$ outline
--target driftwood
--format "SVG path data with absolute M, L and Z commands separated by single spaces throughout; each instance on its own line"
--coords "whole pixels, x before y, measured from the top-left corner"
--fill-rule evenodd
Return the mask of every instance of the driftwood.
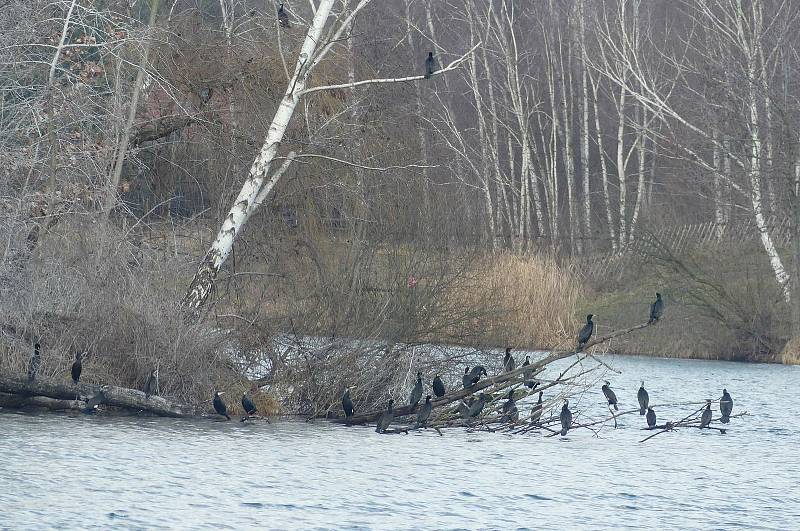
M 172 401 L 159 396 L 151 395 L 148 399 L 143 391 L 107 385 L 61 383 L 40 379 L 30 382 L 26 380 L 0 373 L 0 392 L 27 398 L 36 397 L 44 397 L 61 401 L 71 401 L 89 403 L 94 403 L 151 413 L 159 416 L 183 418 L 197 416 L 197 410 L 192 406 Z
M 456 389 L 432 401 L 433 409 L 448 405 L 490 388 L 492 392 L 497 392 L 507 387 L 521 382 L 525 372 L 532 371 L 536 374 L 552 363 L 580 353 L 605 365 L 592 354 L 585 353 L 589 348 L 654 324 L 647 322 L 629 328 L 616 331 L 588 342 L 580 351 L 576 349 L 552 352 L 543 358 L 533 362 L 527 366 L 520 366 L 512 371 L 502 373 L 496 376 L 485 378 L 477 383 L 465 389 Z M 384 409 L 375 411 L 347 418 L 334 418 L 329 420 L 350 425 L 363 424 L 376 421 L 383 413 Z M 395 418 L 417 413 L 419 406 L 413 412 L 408 405 L 394 407 Z
M 38 408 L 56 411 L 75 410 L 83 410 L 86 406 L 86 402 L 81 400 L 67 400 L 57 399 L 41 396 L 26 396 L 14 394 L 0 393 L 0 408 L 9 408 L 14 409 L 29 408 Z

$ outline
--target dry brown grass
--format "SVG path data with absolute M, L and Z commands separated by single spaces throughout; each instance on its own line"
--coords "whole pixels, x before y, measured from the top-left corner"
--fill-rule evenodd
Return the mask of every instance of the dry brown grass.
M 536 255 L 517 255 L 510 253 L 500 253 L 485 258 L 475 264 L 474 283 L 464 286 L 456 298 L 464 305 L 472 307 L 476 310 L 484 310 L 480 323 L 475 324 L 483 327 L 483 336 L 487 345 L 512 345 L 519 348 L 553 348 L 570 340 L 576 329 L 575 318 L 578 306 L 579 290 L 578 278 L 567 268 L 560 266 L 551 257 Z

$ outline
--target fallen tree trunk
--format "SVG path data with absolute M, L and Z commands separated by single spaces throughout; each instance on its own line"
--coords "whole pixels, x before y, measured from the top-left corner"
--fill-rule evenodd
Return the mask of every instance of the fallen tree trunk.
M 169 400 L 159 396 L 152 395 L 148 398 L 139 390 L 107 385 L 61 383 L 38 379 L 32 382 L 4 374 L 0 374 L 0 392 L 25 397 L 45 397 L 53 399 L 74 401 L 82 397 L 96 398 L 102 392 L 102 399 L 100 403 L 110 406 L 148 412 L 159 416 L 183 418 L 197 416 L 197 410 L 192 406 Z
M 57 411 L 72 410 L 80 410 L 86 408 L 86 402 L 81 400 L 65 400 L 57 399 L 41 396 L 25 396 L 13 394 L 0 393 L 0 408 L 6 408 L 17 409 L 31 407 Z

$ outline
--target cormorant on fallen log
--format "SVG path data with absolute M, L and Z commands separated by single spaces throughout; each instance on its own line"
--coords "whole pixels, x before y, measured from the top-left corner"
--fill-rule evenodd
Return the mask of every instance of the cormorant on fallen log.
M 532 410 L 531 417 L 531 424 L 538 424 L 541 418 L 542 412 L 543 395 L 543 391 L 539 391 L 538 400 L 534 406 Z
M 652 429 L 656 424 L 656 414 L 653 409 L 652 407 L 648 407 L 646 415 L 646 419 L 648 427 Z
M 468 365 L 465 369 L 464 376 L 463 375 L 462 380 L 463 388 L 465 389 L 469 388 L 472 384 L 472 378 L 470 372 L 470 368 Z
M 422 373 L 418 371 L 417 375 L 417 379 L 414 387 L 411 392 L 409 400 L 409 411 L 412 412 L 415 410 L 418 404 L 421 399 L 423 390 L 422 377 Z
M 708 428 L 712 419 L 711 402 L 710 400 L 707 400 L 707 404 L 701 416 L 700 429 L 704 428 Z
M 479 399 L 470 405 L 468 412 L 468 417 L 477 417 L 482 412 L 487 401 L 487 395 L 484 393 L 480 393 Z
M 429 418 L 431 414 L 432 410 L 431 396 L 427 394 L 426 399 L 424 404 L 420 410 L 417 417 L 417 425 L 422 427 L 426 427 Z
M 579 332 L 577 339 L 578 339 L 578 350 L 582 349 L 584 345 L 588 342 L 592 335 L 594 330 L 594 324 L 592 320 L 594 314 L 588 314 L 587 317 L 587 321 L 583 328 Z
M 158 382 L 155 369 L 151 371 L 145 383 L 144 389 L 145 397 L 148 398 L 156 390 L 158 386 Z
M 353 416 L 354 412 L 354 408 L 352 400 L 350 396 L 350 392 L 349 388 L 346 388 L 344 393 L 342 397 L 342 405 L 346 418 Z
M 565 436 L 571 427 L 572 423 L 572 414 L 568 407 L 569 402 L 565 399 L 560 415 L 560 420 L 562 428 L 560 432 L 561 436 Z
M 425 62 L 425 76 L 424 74 L 425 79 L 429 79 L 436 69 L 436 65 L 435 60 L 433 56 L 433 52 L 429 52 L 427 58 Z
M 648 408 L 649 402 L 649 395 L 644 386 L 644 382 L 642 379 L 640 387 L 637 393 L 637 397 L 640 407 L 640 415 L 645 415 Z
M 727 389 L 723 389 L 723 395 L 720 401 L 719 405 L 721 417 L 720 421 L 726 424 L 730 422 L 730 416 L 732 412 L 733 404 L 732 398 L 728 392 Z
M 38 370 L 40 366 L 40 344 L 36 343 L 34 346 L 34 351 L 30 359 L 28 367 L 28 382 L 33 382 L 37 376 Z
M 77 385 L 81 375 L 82 371 L 82 353 L 77 351 L 76 355 L 75 360 L 71 368 L 71 376 L 73 381 L 75 385 Z
M 445 395 L 446 391 L 445 387 L 440 377 L 436 375 L 433 381 L 433 391 L 437 398 Z
M 511 353 L 511 347 L 507 347 L 505 350 L 505 354 L 503 362 L 504 369 L 506 372 L 510 372 L 516 369 L 515 361 Z
M 244 392 L 241 399 L 241 403 L 244 411 L 247 416 L 254 416 L 257 412 L 257 408 L 253 401 L 248 397 Z
M 87 402 L 86 407 L 81 410 L 83 413 L 88 414 L 94 413 L 98 406 L 106 402 L 107 398 L 104 392 L 101 389 L 99 392 L 90 398 Z
M 532 378 L 533 374 L 533 369 L 524 369 L 523 372 L 524 383 L 529 389 L 534 390 L 538 383 Z M 525 360 L 521 366 L 525 367 L 530 365 L 530 356 L 526 354 Z
M 659 320 L 663 314 L 664 310 L 664 303 L 660 293 L 656 292 L 656 300 L 651 304 L 650 311 L 649 324 Z
M 502 409 L 503 415 L 503 419 L 506 421 L 513 421 L 515 422 L 519 420 L 519 412 L 515 401 L 513 397 L 514 393 L 514 389 L 510 389 L 507 397 L 507 401 L 503 405 Z
M 278 9 L 278 20 L 280 26 L 286 28 L 290 27 L 289 17 L 284 8 L 284 2 L 280 2 Z
M 610 382 L 606 381 L 605 380 L 605 384 L 601 388 L 604 395 L 608 402 L 608 405 L 611 406 L 613 405 L 615 410 L 618 410 L 618 404 L 617 398 L 613 390 L 610 389 Z
M 215 410 L 219 415 L 224 416 L 228 420 L 230 420 L 230 417 L 227 413 L 227 408 L 220 396 L 221 393 L 215 392 L 213 400 L 213 406 Z
M 472 385 L 477 384 L 480 379 L 481 375 L 488 376 L 486 369 L 480 365 L 476 365 L 471 369 L 470 373 L 471 379 L 472 377 L 471 383 Z
M 393 406 L 393 398 L 388 401 L 387 409 L 381 416 L 378 421 L 376 428 L 376 433 L 384 433 L 394 419 Z

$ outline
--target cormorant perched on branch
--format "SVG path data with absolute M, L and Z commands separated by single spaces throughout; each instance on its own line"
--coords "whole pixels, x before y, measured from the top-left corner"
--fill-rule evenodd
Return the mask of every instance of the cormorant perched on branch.
M 471 369 L 467 366 L 465 369 L 465 373 L 462 378 L 462 382 L 465 389 L 477 383 L 480 379 L 481 375 L 488 375 L 484 367 L 479 364 Z
M 387 409 L 382 415 L 378 421 L 376 428 L 376 433 L 384 433 L 389 426 L 393 420 L 394 416 L 393 409 L 393 398 L 388 401 Z
M 733 405 L 733 401 L 731 396 L 727 391 L 727 389 L 723 389 L 723 395 L 720 401 L 719 405 L 721 417 L 721 422 L 726 424 L 730 422 L 730 416 L 732 412 Z
M 533 373 L 533 369 L 524 369 L 523 372 L 524 385 L 525 385 L 530 389 L 534 389 L 537 385 L 539 383 L 532 379 Z M 530 356 L 526 355 L 525 359 L 522 366 L 525 367 L 530 365 Z
M 646 417 L 647 424 L 649 428 L 652 428 L 656 426 L 656 414 L 653 409 L 652 407 L 648 407 Z
M 700 428 L 708 428 L 712 419 L 711 402 L 710 400 L 707 400 L 707 405 L 703 412 L 701 417 Z
M 279 5 L 277 14 L 279 23 L 280 26 L 286 28 L 290 27 L 289 17 L 284 8 L 284 4 L 282 1 Z
M 445 395 L 446 391 L 445 387 L 440 377 L 436 375 L 433 381 L 433 391 L 437 398 Z
M 429 418 L 431 414 L 432 410 L 431 396 L 427 394 L 425 402 L 418 414 L 417 421 L 417 425 L 422 427 L 426 427 Z
M 411 392 L 409 400 L 410 412 L 414 411 L 422 397 L 423 388 L 422 379 L 422 373 L 418 371 L 417 375 L 417 379 L 414 387 Z
M 346 388 L 344 393 L 342 397 L 342 406 L 346 417 L 351 417 L 354 413 L 354 408 L 353 403 L 350 396 L 350 392 L 349 388 Z
M 468 412 L 468 417 L 477 417 L 482 412 L 487 401 L 487 395 L 484 393 L 480 393 L 479 399 L 470 405 Z
M 433 56 L 433 52 L 429 52 L 427 58 L 425 62 L 425 79 L 429 79 L 436 69 L 436 65 L 435 60 Z
M 503 405 L 502 409 L 503 415 L 504 420 L 508 421 L 511 420 L 515 422 L 519 420 L 519 414 L 517 406 L 515 401 L 513 397 L 514 393 L 514 389 L 510 389 L 507 397 L 507 401 Z
M 543 391 L 539 391 L 538 400 L 534 406 L 532 410 L 531 419 L 531 424 L 538 424 L 541 418 L 542 413 Z
M 77 351 L 74 363 L 72 364 L 71 371 L 71 376 L 73 381 L 75 385 L 77 385 L 81 375 L 82 371 L 82 353 Z
M 28 367 L 28 382 L 33 382 L 35 379 L 38 372 L 40 365 L 40 344 L 36 343 L 34 346 L 34 351 L 30 359 Z
M 656 300 L 651 304 L 650 311 L 650 315 L 648 323 L 653 323 L 659 320 L 663 314 L 664 310 L 664 303 L 662 299 L 661 294 L 657 292 L 656 295 Z
M 242 407 L 246 415 L 251 416 L 257 414 L 257 408 L 253 401 L 248 397 L 247 397 L 246 393 L 243 393 L 241 400 Z
M 609 406 L 613 405 L 615 410 L 618 410 L 617 398 L 613 390 L 610 389 L 610 382 L 606 381 L 605 380 L 605 384 L 601 387 L 602 391 L 606 398 Z
M 588 314 L 587 317 L 587 322 L 584 326 L 579 332 L 577 339 L 578 339 L 578 350 L 582 349 L 584 345 L 588 342 L 592 335 L 594 330 L 594 324 L 592 320 L 594 314 Z
M 514 358 L 511 354 L 511 347 L 507 347 L 505 350 L 505 354 L 503 362 L 505 372 L 509 372 L 514 371 L 516 367 Z
M 568 407 L 568 400 L 565 400 L 560 415 L 560 420 L 562 428 L 560 432 L 561 436 L 565 436 L 571 427 L 572 423 L 572 414 Z
M 227 413 L 227 408 L 225 404 L 221 398 L 219 392 L 215 392 L 213 400 L 213 406 L 216 412 L 220 415 L 224 416 L 228 420 L 230 420 L 230 416 Z
M 145 383 L 144 391 L 146 398 L 149 398 L 153 391 L 157 389 L 158 385 L 157 377 L 156 375 L 156 371 L 152 370 L 149 375 Z
M 641 384 L 637 394 L 638 401 L 640 406 L 640 415 L 645 415 L 647 409 L 649 404 L 649 395 L 644 386 L 644 381 L 641 381 Z

